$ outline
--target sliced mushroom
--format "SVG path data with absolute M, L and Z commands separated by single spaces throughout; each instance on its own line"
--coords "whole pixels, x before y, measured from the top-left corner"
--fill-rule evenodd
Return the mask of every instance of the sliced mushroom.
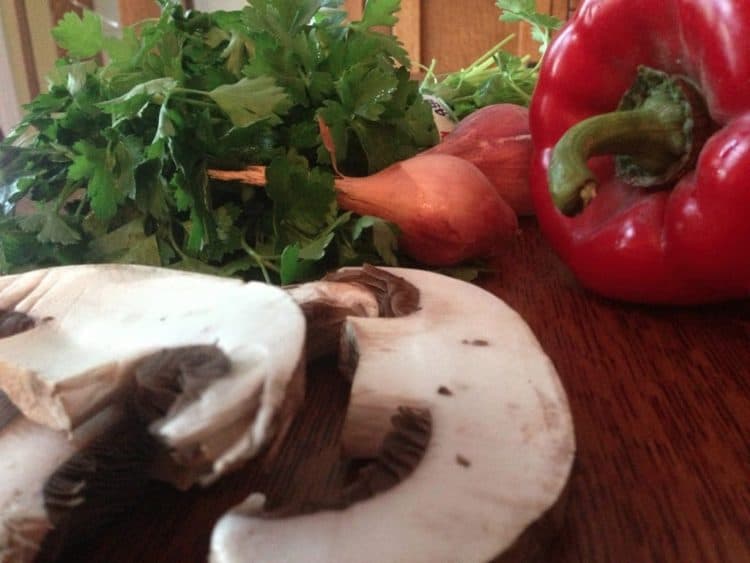
M 74 449 L 63 435 L 25 420 L 5 395 L 0 392 L 0 479 L 3 485 L 0 491 L 0 561 L 28 561 L 33 558 L 42 539 L 50 527 L 44 511 L 42 494 L 43 484 L 47 477 L 50 464 L 55 466 L 72 454 Z M 32 463 L 23 463 L 24 458 Z
M 328 275 L 324 280 L 285 288 L 300 306 L 307 320 L 307 357 L 308 361 L 340 351 L 340 337 L 347 317 L 382 317 L 386 318 L 411 314 L 418 306 L 419 297 L 416 288 L 401 278 L 388 273 L 384 270 L 368 265 L 348 271 L 342 270 Z
M 0 561 L 34 561 L 41 546 L 43 557 L 53 557 L 72 539 L 79 542 L 137 503 L 148 479 L 159 477 L 185 488 L 198 480 L 206 485 L 260 451 L 287 427 L 303 395 L 305 321 L 299 307 L 285 291 L 269 286 L 153 268 L 102 265 L 59 268 L 0 278 L 0 385 L 7 392 L 0 395 Z
M 285 288 L 302 309 L 307 323 L 307 334 L 306 353 L 308 361 L 333 354 L 338 350 L 338 336 L 347 317 L 354 316 L 375 317 L 379 315 L 379 304 L 376 296 L 365 288 L 354 284 L 325 281 L 307 283 Z
M 80 428 L 71 436 L 35 423 L 22 416 L 5 395 L 0 394 L 0 495 L 0 561 L 16 563 L 35 560 L 43 543 L 49 540 L 49 533 L 56 529 L 62 533 L 68 525 L 61 513 L 77 509 L 81 498 L 97 499 L 85 491 L 86 483 L 70 483 L 69 490 L 77 490 L 69 506 L 60 506 L 52 488 L 60 489 L 62 483 L 71 472 L 71 460 L 80 460 L 80 453 L 88 450 L 107 429 L 114 429 L 122 419 L 122 412 L 115 408 L 104 411 Z M 88 521 L 84 527 L 78 527 L 78 532 L 99 525 L 110 515 L 116 515 L 118 511 L 113 505 L 116 499 L 125 496 L 137 503 L 133 488 L 125 486 L 122 479 L 109 482 L 109 489 L 116 489 L 116 494 L 98 498 L 99 502 L 89 503 L 89 510 L 95 510 L 97 517 Z M 110 459 L 112 451 L 122 458 L 126 457 L 127 473 L 132 481 L 137 475 L 135 458 L 127 449 L 123 434 L 118 432 L 118 441 L 109 440 Z M 89 475 L 105 480 L 112 477 L 112 473 L 101 462 L 98 467 L 88 469 Z
M 301 400 L 305 322 L 299 307 L 284 290 L 267 285 L 170 270 L 137 266 L 92 265 L 55 268 L 0 278 L 0 308 L 16 327 L 0 340 L 0 387 L 30 420 L 64 432 L 72 430 L 106 406 L 128 394 L 137 370 L 149 370 L 144 360 L 167 350 L 181 350 L 200 345 L 214 346 L 229 358 L 226 363 L 201 368 L 202 383 L 190 382 L 181 352 L 171 358 L 173 379 L 160 384 L 178 388 L 182 398 L 175 403 L 173 393 L 162 418 L 152 421 L 152 432 L 175 453 L 180 462 L 211 466 L 199 476 L 206 483 L 256 454 L 287 422 L 294 403 Z M 160 385 L 154 378 L 148 385 Z
M 263 511 L 263 495 L 255 495 L 220 519 L 212 534 L 211 559 L 214 563 L 246 562 L 249 553 L 256 562 L 304 561 L 308 563 L 407 562 L 486 562 L 509 548 L 527 527 L 556 502 L 569 476 L 575 449 L 573 427 L 565 393 L 552 364 L 523 320 L 496 297 L 473 285 L 428 272 L 395 269 L 395 273 L 419 289 L 419 309 L 411 315 L 397 318 L 348 318 L 342 348 L 356 361 L 352 391 L 342 441 L 350 455 L 379 456 L 381 461 L 365 477 L 372 483 L 378 482 L 378 472 L 385 473 L 380 486 L 369 487 L 375 496 L 345 507 L 271 519 Z M 403 448 L 393 448 L 386 444 L 406 426 L 413 429 Z M 426 450 L 416 455 L 428 432 Z M 335 500 L 322 506 L 340 507 Z M 390 420 L 396 415 L 396 429 Z

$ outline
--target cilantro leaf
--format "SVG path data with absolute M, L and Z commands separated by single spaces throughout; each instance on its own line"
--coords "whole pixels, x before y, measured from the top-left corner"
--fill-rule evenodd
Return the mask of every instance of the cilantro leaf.
M 558 18 L 550 15 L 537 12 L 536 4 L 535 0 L 497 0 L 496 4 L 502 11 L 500 18 L 501 21 L 512 22 L 525 22 L 531 25 L 532 29 L 532 36 L 534 40 L 540 43 L 539 52 L 543 54 L 548 46 L 552 32 L 560 27 L 562 23 Z
M 52 34 L 58 45 L 67 51 L 69 56 L 77 58 L 86 58 L 94 56 L 104 48 L 104 37 L 100 16 L 89 10 L 84 10 L 82 19 L 74 12 L 67 12 L 52 30 Z
M 389 27 L 394 25 L 399 21 L 395 14 L 400 10 L 401 4 L 401 0 L 371 0 L 365 3 L 362 20 L 353 24 L 354 29 L 368 29 L 377 26 L 384 26 Z
M 428 70 L 420 86 L 420 91 L 426 94 L 432 94 L 440 98 L 450 106 L 457 118 L 461 119 L 479 108 L 495 103 L 513 103 L 526 106 L 530 102 L 537 80 L 542 58 L 550 41 L 553 32 L 560 27 L 561 23 L 558 19 L 547 14 L 537 13 L 536 0 L 496 0 L 496 5 L 501 11 L 500 20 L 508 22 L 525 22 L 531 26 L 532 38 L 539 43 L 540 58 L 531 66 L 526 56 L 520 57 L 504 50 L 507 43 L 514 36 L 508 35 L 466 68 L 439 76 L 434 73 L 434 62 Z
M 500 20 L 508 22 L 515 22 L 524 21 L 539 27 L 544 28 L 557 29 L 561 24 L 560 20 L 555 17 L 548 14 L 538 13 L 535 0 L 497 0 L 498 7 L 503 10 Z

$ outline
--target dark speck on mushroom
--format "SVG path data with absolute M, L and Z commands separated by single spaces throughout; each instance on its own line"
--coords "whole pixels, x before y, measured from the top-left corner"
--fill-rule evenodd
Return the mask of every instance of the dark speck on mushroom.
M 445 396 L 451 396 L 454 394 L 453 393 L 448 387 L 444 386 L 440 386 L 438 389 L 438 394 Z
M 456 454 L 456 460 L 457 464 L 463 467 L 467 468 L 471 466 L 471 462 L 465 457 L 460 454 Z
M 483 339 L 463 339 L 462 344 L 473 346 L 484 347 L 489 346 L 489 342 L 487 340 Z

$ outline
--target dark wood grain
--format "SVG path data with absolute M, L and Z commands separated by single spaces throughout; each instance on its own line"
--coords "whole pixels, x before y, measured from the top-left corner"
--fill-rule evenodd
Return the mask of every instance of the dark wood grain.
M 577 285 L 540 236 L 533 220 L 523 222 L 521 234 L 498 264 L 498 273 L 481 281 L 482 285 L 509 303 L 527 320 L 556 366 L 568 392 L 577 432 L 577 457 L 566 498 L 564 522 L 545 560 L 551 563 L 603 563 L 614 562 L 745 563 L 750 560 L 750 306 L 747 302 L 705 307 L 657 308 L 610 302 L 587 293 Z M 338 462 L 337 441 L 349 388 L 326 364 L 312 368 L 308 398 L 273 471 L 257 462 L 209 490 L 180 494 L 158 485 L 151 486 L 143 502 L 116 528 L 105 531 L 97 542 L 65 556 L 70 561 L 189 563 L 205 561 L 211 524 L 225 510 L 253 490 L 266 491 L 272 504 L 309 499 L 341 483 L 345 469 Z
M 567 389 L 576 428 L 578 451 L 571 487 L 567 523 L 555 562 L 748 562 L 750 557 L 750 307 L 747 302 L 718 306 L 683 308 L 657 308 L 616 303 L 595 297 L 581 290 L 539 236 L 534 224 L 526 224 L 519 241 L 502 263 L 499 275 L 484 285 L 505 300 L 526 319 L 555 364 Z

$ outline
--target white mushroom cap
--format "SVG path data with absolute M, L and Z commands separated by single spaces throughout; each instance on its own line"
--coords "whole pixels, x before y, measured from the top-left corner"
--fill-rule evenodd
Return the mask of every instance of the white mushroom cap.
M 211 560 L 215 563 L 242 562 L 251 554 L 254 562 L 363 563 L 375 560 L 381 563 L 485 562 L 511 546 L 517 537 L 556 501 L 567 481 L 575 451 L 573 427 L 565 393 L 551 362 L 524 321 L 500 300 L 476 286 L 432 273 L 412 270 L 391 270 L 420 289 L 420 310 L 409 316 L 391 319 L 349 318 L 346 334 L 359 355 L 343 439 L 348 450 L 371 454 L 388 430 L 388 420 L 400 405 L 427 408 L 431 414 L 432 434 L 423 459 L 408 477 L 390 489 L 341 510 L 329 510 L 284 518 L 263 518 L 262 499 L 256 495 L 220 520 L 212 535 Z
M 217 474 L 257 452 L 273 436 L 275 418 L 287 397 L 288 387 L 303 363 L 305 320 L 298 306 L 286 292 L 270 285 L 164 269 L 129 265 L 90 265 L 53 268 L 0 278 L 0 310 L 23 312 L 36 320 L 34 328 L 0 340 L 0 387 L 29 419 L 56 429 L 71 430 L 114 399 L 117 393 L 131 380 L 137 361 L 162 349 L 214 344 L 230 358 L 231 371 L 211 384 L 200 397 L 155 429 L 165 443 L 180 446 L 239 421 L 250 426 L 235 437 L 234 444 L 224 444 L 225 451 L 218 453 L 213 468 Z

